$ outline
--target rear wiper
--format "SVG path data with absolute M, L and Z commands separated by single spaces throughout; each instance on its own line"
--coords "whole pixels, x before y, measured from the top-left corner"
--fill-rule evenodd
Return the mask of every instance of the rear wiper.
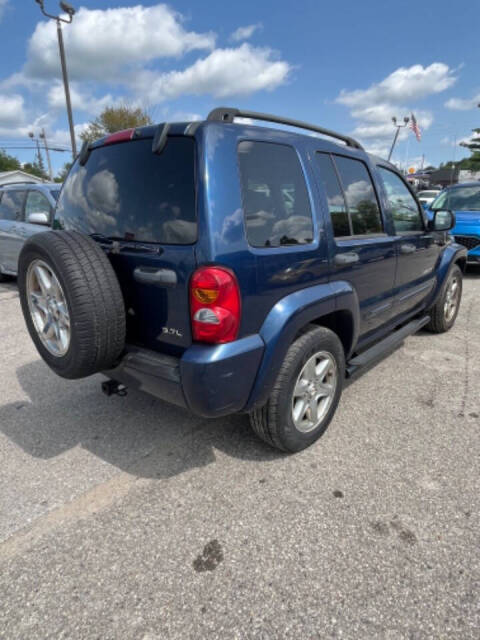
M 111 245 L 113 244 L 115 239 L 110 237 L 108 237 L 100 233 L 92 233 L 88 235 L 94 240 L 105 244 Z
M 146 253 L 152 253 L 159 254 L 163 253 L 163 248 L 156 246 L 147 244 L 143 244 L 138 242 L 120 241 L 115 241 L 112 249 L 112 253 L 118 253 L 124 250 L 131 252 Z
M 109 246 L 111 253 L 117 254 L 125 250 L 132 252 L 145 253 L 152 253 L 159 254 L 163 253 L 163 248 L 157 246 L 124 240 L 116 237 L 108 237 L 100 233 L 89 234 L 92 239 L 101 243 Z

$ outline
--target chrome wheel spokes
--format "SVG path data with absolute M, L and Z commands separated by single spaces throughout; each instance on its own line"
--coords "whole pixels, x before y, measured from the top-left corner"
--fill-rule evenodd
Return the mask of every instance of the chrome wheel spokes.
M 34 260 L 28 268 L 26 284 L 28 304 L 34 326 L 43 344 L 51 354 L 57 357 L 63 356 L 67 351 L 71 340 L 70 317 L 66 299 L 59 281 L 51 267 L 42 260 Z
M 294 386 L 292 402 L 292 419 L 297 429 L 304 433 L 311 431 L 319 425 L 329 410 L 334 398 L 338 380 L 338 375 L 336 363 L 332 355 L 326 352 L 318 352 L 309 358 L 303 367 Z
M 446 295 L 444 305 L 444 313 L 446 321 L 450 322 L 456 313 L 459 301 L 460 289 L 458 278 L 455 276 L 451 278 L 446 291 Z

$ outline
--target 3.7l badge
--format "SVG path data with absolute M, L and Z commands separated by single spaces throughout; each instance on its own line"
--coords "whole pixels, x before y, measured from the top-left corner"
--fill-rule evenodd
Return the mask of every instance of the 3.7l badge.
M 162 327 L 162 333 L 164 336 L 166 335 L 178 337 L 178 338 L 182 338 L 183 336 L 182 332 L 181 332 L 177 329 L 169 327 Z

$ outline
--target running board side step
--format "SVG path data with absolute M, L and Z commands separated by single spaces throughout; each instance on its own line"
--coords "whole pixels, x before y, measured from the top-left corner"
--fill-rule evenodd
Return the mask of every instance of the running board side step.
M 397 330 L 359 355 L 353 358 L 347 363 L 346 370 L 346 377 L 351 378 L 371 367 L 384 357 L 392 352 L 403 343 L 405 338 L 417 332 L 430 321 L 430 316 L 426 316 L 414 320 Z

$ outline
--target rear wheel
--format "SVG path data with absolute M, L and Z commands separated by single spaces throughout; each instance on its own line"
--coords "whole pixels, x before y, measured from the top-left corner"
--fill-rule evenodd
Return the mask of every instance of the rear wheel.
M 312 327 L 290 346 L 272 392 L 266 404 L 261 408 L 254 410 L 250 415 L 252 427 L 258 436 L 274 447 L 284 451 L 295 452 L 306 448 L 318 439 L 326 429 L 336 410 L 342 390 L 345 367 L 343 347 L 336 334 L 324 327 Z
M 31 337 L 43 359 L 60 376 L 71 379 L 84 377 L 112 367 L 123 351 L 125 340 L 125 312 L 123 299 L 118 281 L 107 257 L 98 244 L 86 236 L 77 232 L 52 231 L 38 234 L 27 241 L 19 257 L 18 283 L 23 314 Z
M 448 331 L 454 324 L 459 310 L 462 292 L 462 272 L 458 265 L 454 264 L 443 286 L 442 291 L 436 303 L 430 311 L 431 319 L 426 328 L 435 333 L 440 333 Z

